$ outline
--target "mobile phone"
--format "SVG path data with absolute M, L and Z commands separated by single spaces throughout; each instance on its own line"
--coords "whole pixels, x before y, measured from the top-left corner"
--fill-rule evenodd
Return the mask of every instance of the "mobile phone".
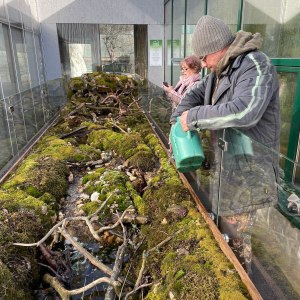
M 167 87 L 169 86 L 168 82 L 163 82 L 163 85 Z

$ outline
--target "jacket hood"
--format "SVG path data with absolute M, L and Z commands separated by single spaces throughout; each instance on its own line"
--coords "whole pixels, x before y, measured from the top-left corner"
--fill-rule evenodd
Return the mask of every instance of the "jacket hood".
M 259 33 L 251 34 L 253 33 L 242 31 L 240 31 L 236 33 L 236 35 L 235 39 L 232 43 L 226 52 L 224 56 L 219 62 L 217 66 L 216 73 L 218 77 L 224 69 L 229 65 L 231 60 L 244 53 L 256 50 L 261 48 L 262 42 L 261 34 Z

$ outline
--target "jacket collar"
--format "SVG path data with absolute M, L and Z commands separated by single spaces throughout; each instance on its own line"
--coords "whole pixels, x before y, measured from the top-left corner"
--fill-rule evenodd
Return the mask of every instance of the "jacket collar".
M 228 66 L 231 65 L 232 61 L 234 60 L 234 62 L 231 67 L 234 67 L 234 63 L 236 62 L 237 64 L 241 62 L 240 60 L 235 60 L 235 58 L 239 57 L 240 56 L 241 58 L 245 55 L 241 55 L 258 49 L 261 47 L 262 43 L 262 39 L 260 34 L 258 33 L 253 34 L 249 32 L 241 31 L 240 31 L 236 33 L 236 35 L 235 39 L 232 43 L 226 52 L 224 56 L 219 62 L 217 66 L 216 73 L 217 77 L 219 77 Z M 238 67 L 238 66 L 235 65 L 235 67 Z

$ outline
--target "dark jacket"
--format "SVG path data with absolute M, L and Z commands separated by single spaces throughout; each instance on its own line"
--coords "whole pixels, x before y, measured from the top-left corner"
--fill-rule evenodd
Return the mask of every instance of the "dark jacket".
M 189 129 L 193 130 L 197 128 L 214 130 L 228 128 L 232 127 L 240 130 L 251 138 L 277 150 L 279 146 L 280 122 L 279 91 L 279 85 L 276 71 L 269 58 L 262 52 L 256 49 L 260 46 L 257 36 L 253 36 L 249 33 L 245 32 L 238 32 L 235 40 L 227 52 L 225 57 L 220 61 L 218 74 L 212 73 L 205 77 L 191 90 L 184 97 L 171 117 L 172 124 L 176 121 L 176 117 L 181 115 L 184 111 L 189 110 L 187 121 Z

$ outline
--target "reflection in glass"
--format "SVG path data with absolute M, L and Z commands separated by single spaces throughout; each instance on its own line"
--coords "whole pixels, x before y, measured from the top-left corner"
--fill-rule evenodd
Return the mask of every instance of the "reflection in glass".
M 0 97 L 5 97 L 13 94 L 16 93 L 16 81 L 14 73 L 12 57 L 12 52 L 11 54 L 10 48 L 9 35 L 8 26 L 0 23 L 0 73 L 2 88 L 1 86 L 0 95 L 4 93 L 5 94 Z
M 193 54 L 192 45 L 192 36 L 196 25 L 198 20 L 201 16 L 205 14 L 204 12 L 205 6 L 205 1 L 191 0 L 193 1 L 187 1 L 187 5 L 186 30 L 186 56 Z
M 134 73 L 134 44 L 133 29 L 133 25 L 121 25 L 99 24 L 100 32 L 101 59 L 102 70 L 110 72 L 119 72 Z
M 184 58 L 185 54 L 184 48 L 185 46 L 185 40 L 184 36 L 185 28 L 185 0 L 174 1 L 173 8 L 173 26 L 172 28 L 173 32 L 172 43 L 173 43 L 172 47 L 173 52 L 171 57 L 171 41 L 168 42 L 168 47 L 170 55 L 168 55 L 168 58 L 172 59 L 172 76 L 173 80 L 172 84 L 175 85 L 178 81 L 181 74 L 180 71 L 180 67 L 179 63 L 182 58 Z M 167 63 L 170 64 L 170 61 Z
M 28 140 L 27 139 L 26 129 L 24 117 L 24 112 L 23 110 L 21 98 L 19 94 L 9 97 L 8 105 L 10 109 L 8 111 L 8 115 L 9 125 L 11 128 L 11 132 L 14 132 L 16 138 L 18 150 L 19 151 L 25 146 Z
M 0 138 L 1 142 L 0 153 L 0 168 L 1 168 L 6 164 L 9 159 L 11 159 L 14 153 L 12 147 L 12 143 L 11 136 L 7 122 L 7 113 L 4 100 L 0 100 Z
M 287 156 L 287 147 L 289 143 L 290 132 L 291 128 L 291 123 L 294 104 L 296 87 L 296 81 L 297 73 L 278 72 L 278 76 L 280 84 L 280 101 L 281 123 L 280 146 L 280 153 Z
M 42 84 L 45 82 L 44 70 L 43 59 L 42 55 L 41 50 L 40 36 L 35 34 L 34 33 L 35 50 L 37 63 L 38 73 L 39 83 Z
M 25 33 L 26 49 L 28 59 L 28 63 L 31 81 L 31 87 L 40 85 L 39 84 L 38 72 L 37 65 L 37 61 L 35 53 L 34 40 L 34 36 L 32 32 L 28 32 L 26 31 Z
M 172 35 L 172 1 L 169 1 L 165 6 L 165 24 L 164 28 L 165 32 L 164 31 L 165 37 L 164 57 L 165 67 L 165 81 L 166 81 L 172 84 L 171 69 L 171 46 L 170 42 L 167 41 L 171 41 Z
M 29 91 L 24 92 L 21 94 L 22 100 L 22 104 L 24 115 L 27 139 L 30 140 L 37 132 L 37 123 L 36 119 L 34 103 L 33 102 L 33 98 L 31 90 L 27 90 Z
M 297 1 L 290 0 L 286 1 L 278 0 L 270 0 L 266 1 L 254 0 L 245 1 L 244 7 L 243 23 L 243 30 L 253 32 L 258 32 L 262 34 L 263 40 L 263 45 L 262 50 L 271 57 L 299 57 L 300 37 L 299 25 L 300 17 L 300 8 Z
M 16 28 L 11 28 L 12 39 L 13 47 L 15 58 L 16 65 L 16 69 L 19 85 L 20 83 L 20 90 L 23 91 L 30 88 L 30 82 L 31 80 L 28 68 L 28 63 L 26 49 L 25 44 L 23 38 L 22 31 Z
M 240 0 L 223 1 L 221 0 L 210 0 L 209 2 L 208 0 L 207 14 L 213 16 L 222 20 L 228 25 L 234 34 L 237 30 L 237 24 L 238 10 L 240 6 Z
M 264 299 L 299 299 L 300 295 L 299 281 L 300 277 L 299 241 L 300 235 L 300 217 L 287 210 L 287 199 L 292 193 L 290 187 L 285 187 L 281 181 L 279 186 L 276 180 L 273 165 L 278 159 L 279 154 L 263 145 L 252 140 L 235 129 L 225 129 L 218 133 L 208 130 L 202 130 L 200 134 L 206 159 L 196 172 L 184 173 L 187 179 L 207 211 L 214 213 L 219 230 L 229 237 L 229 244 L 249 275 Z M 167 147 L 170 125 L 168 124 L 171 111 L 171 105 L 165 97 L 162 89 L 148 83 L 140 87 L 139 94 L 142 98 L 141 104 L 145 112 L 149 117 L 153 127 Z M 285 74 L 280 80 L 292 81 L 292 76 Z M 299 177 L 299 166 L 296 172 Z M 291 106 L 288 101 L 285 106 Z M 282 175 L 282 170 L 278 173 Z
M 21 28 L 22 28 L 22 23 L 21 16 L 19 8 L 19 1 L 6 1 L 6 5 L 8 18 L 10 23 Z

